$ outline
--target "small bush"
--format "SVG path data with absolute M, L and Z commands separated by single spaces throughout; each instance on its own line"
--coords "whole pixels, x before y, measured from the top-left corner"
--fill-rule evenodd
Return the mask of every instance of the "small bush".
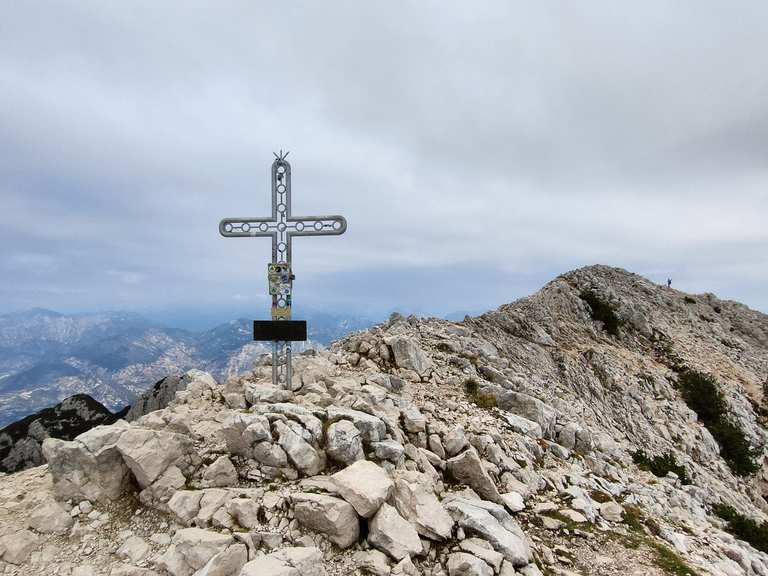
M 479 382 L 474 378 L 468 378 L 464 383 L 464 389 L 466 393 L 475 404 L 481 408 L 490 409 L 497 407 L 497 401 L 495 395 L 488 393 L 481 393 L 479 390 Z
M 477 394 L 473 399 L 474 403 L 480 408 L 491 409 L 497 407 L 497 402 L 496 397 L 492 394 Z
M 727 522 L 726 530 L 738 538 L 747 542 L 760 551 L 768 553 L 768 525 L 763 522 L 758 522 L 753 519 L 744 516 L 740 514 L 733 508 L 729 506 L 720 504 L 714 507 L 715 514 Z
M 689 296 L 685 296 L 684 299 L 685 302 L 689 304 L 695 304 L 696 302 L 697 301 L 693 298 Z
M 464 389 L 466 393 L 470 396 L 474 396 L 478 393 L 479 387 L 479 382 L 474 378 L 469 378 L 464 381 Z
M 607 332 L 615 337 L 619 337 L 620 333 L 619 329 L 622 323 L 621 319 L 617 316 L 613 307 L 608 303 L 604 301 L 594 292 L 590 290 L 586 290 L 580 294 L 580 298 L 589 305 L 591 312 L 591 319 L 602 322 Z
M 682 465 L 678 465 L 672 453 L 668 452 L 662 455 L 650 457 L 646 454 L 644 450 L 638 450 L 632 454 L 633 461 L 640 469 L 652 472 L 656 477 L 665 477 L 669 471 L 676 473 L 682 484 L 690 484 L 690 480 L 688 477 L 686 468 Z
M 741 429 L 730 420 L 727 411 L 727 405 L 717 382 L 712 376 L 691 370 L 685 369 L 679 373 L 679 384 L 683 398 L 688 406 L 695 412 L 702 423 L 709 431 L 717 442 L 721 449 L 721 455 L 734 473 L 741 476 L 746 476 L 754 473 L 760 468 L 756 460 L 757 455 L 750 445 Z

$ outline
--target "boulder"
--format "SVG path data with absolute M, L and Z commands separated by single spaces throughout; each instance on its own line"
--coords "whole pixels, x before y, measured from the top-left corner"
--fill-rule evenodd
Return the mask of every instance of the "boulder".
M 59 504 L 55 501 L 50 499 L 46 499 L 35 507 L 30 513 L 27 522 L 28 527 L 42 533 L 48 533 L 63 534 L 67 533 L 74 523 L 73 517 Z
M 296 422 L 289 421 L 285 422 L 277 421 L 273 424 L 278 437 L 278 442 L 287 455 L 290 461 L 300 473 L 309 476 L 314 476 L 323 470 L 325 466 L 325 462 L 324 453 L 316 449 L 302 437 L 302 426 Z
M 472 488 L 482 498 L 497 503 L 503 502 L 495 484 L 483 467 L 482 462 L 474 449 L 470 449 L 448 460 L 446 463 L 448 473 L 458 482 L 465 484 Z
M 168 507 L 171 512 L 179 521 L 183 525 L 189 526 L 191 522 L 198 514 L 203 493 L 202 491 L 182 490 L 178 490 L 173 495 L 168 502 Z
M 449 554 L 447 564 L 449 576 L 493 576 L 494 572 L 490 566 L 482 560 L 468 553 L 461 552 Z
M 386 460 L 397 464 L 403 458 L 404 452 L 404 447 L 401 443 L 391 439 L 390 439 L 372 443 L 371 446 L 373 448 L 375 457 L 380 460 Z
M 228 451 L 232 454 L 239 455 L 248 458 L 252 457 L 253 448 L 258 442 L 268 441 L 272 439 L 269 421 L 265 415 L 235 412 L 226 418 L 222 425 L 221 432 L 224 437 Z
M 402 417 L 404 426 L 407 432 L 414 433 L 424 432 L 426 429 L 426 420 L 424 416 L 415 405 L 409 404 L 402 412 Z
M 330 423 L 343 419 L 350 420 L 360 432 L 362 441 L 367 444 L 384 440 L 387 434 L 386 426 L 382 420 L 376 416 L 360 411 L 348 408 L 333 406 L 329 406 L 327 410 L 327 418 Z
M 388 499 L 393 487 L 393 482 L 384 469 L 372 462 L 364 460 L 360 460 L 331 476 L 333 482 L 339 494 L 354 507 L 358 514 L 366 518 L 372 517 L 377 511 L 382 503 Z
M 234 576 L 238 575 L 248 559 L 248 551 L 246 545 L 241 543 L 237 543 L 231 545 L 211 558 L 202 569 L 196 572 L 194 576 Z
M 259 514 L 260 506 L 253 498 L 234 498 L 226 502 L 226 508 L 231 517 L 242 527 L 248 529 L 254 529 L 260 525 L 259 518 Z
M 359 460 L 365 459 L 364 451 L 360 433 L 353 423 L 347 420 L 341 420 L 332 424 L 328 428 L 326 435 L 326 453 L 334 460 L 345 465 L 349 465 Z
M 323 553 L 316 547 L 287 547 L 265 556 L 260 557 L 245 564 L 239 576 L 325 576 L 326 572 L 323 565 Z
M 521 494 L 517 492 L 512 491 L 501 495 L 503 503 L 509 511 L 514 513 L 522 511 L 525 507 L 524 500 Z
M 274 385 L 265 383 L 248 383 L 245 388 L 245 397 L 249 405 L 261 403 L 277 403 L 290 401 L 293 397 L 293 392 Z
M 237 484 L 238 478 L 237 471 L 229 458 L 225 455 L 221 455 L 204 471 L 202 479 L 204 487 L 220 487 L 233 486 Z
M 612 501 L 600 503 L 599 509 L 600 515 L 606 520 L 612 522 L 621 522 L 624 511 L 621 505 Z
M 523 566 L 530 563 L 532 558 L 531 550 L 525 535 L 511 516 L 505 511 L 503 507 L 490 502 L 454 498 L 443 504 L 453 518 L 466 532 L 477 535 L 491 544 L 496 551 L 500 553 L 516 567 Z
M 4 536 L 0 538 L 0 555 L 5 562 L 17 565 L 24 563 L 29 557 L 32 552 L 39 546 L 40 540 L 38 536 L 28 530 L 21 530 L 14 533 Z
M 42 446 L 43 454 L 48 463 L 52 477 L 54 493 L 59 500 L 75 499 L 77 501 L 85 499 L 94 502 L 106 502 L 117 499 L 129 485 L 130 474 L 116 445 L 120 437 L 128 428 L 128 424 L 119 422 L 110 426 L 98 426 L 78 436 L 72 442 L 47 437 Z
M 535 439 L 542 438 L 543 436 L 543 431 L 540 425 L 536 422 L 515 414 L 503 413 L 503 417 L 514 432 L 528 436 Z
M 301 493 L 291 496 L 294 503 L 294 514 L 297 521 L 303 526 L 313 531 L 323 533 L 335 544 L 340 548 L 344 549 L 356 543 L 359 536 L 359 520 L 354 508 L 348 503 L 341 499 L 325 495 L 306 493 Z
M 490 544 L 484 540 L 476 538 L 468 538 L 458 543 L 461 550 L 469 553 L 482 560 L 492 568 L 494 573 L 499 573 L 505 557 L 500 553 L 496 552 Z
M 149 486 L 163 474 L 169 466 L 174 465 L 181 470 L 190 471 L 196 460 L 196 456 L 192 440 L 188 437 L 180 434 L 135 428 L 128 428 L 120 436 L 116 444 L 117 449 L 122 456 L 124 461 L 131 471 L 140 487 L 145 488 Z
M 172 543 L 164 555 L 157 560 L 158 565 L 175 576 L 191 576 L 204 567 L 213 557 L 227 549 L 234 541 L 233 536 L 197 528 L 186 528 L 177 531 L 173 536 Z
M 536 423 L 540 426 L 542 433 L 545 438 L 554 439 L 555 435 L 555 426 L 557 419 L 557 413 L 555 409 L 536 398 L 524 393 L 505 390 L 497 386 L 489 386 L 483 387 L 483 391 L 492 393 L 496 398 L 497 406 L 501 409 L 523 417 Z
M 123 560 L 129 561 L 133 563 L 137 563 L 145 557 L 150 550 L 149 544 L 145 540 L 138 536 L 134 535 L 127 538 L 114 554 L 118 557 Z
M 464 428 L 461 426 L 457 426 L 445 435 L 443 442 L 443 446 L 448 457 L 453 457 L 463 450 L 469 443 Z
M 431 366 L 431 362 L 421 348 L 412 339 L 401 336 L 396 337 L 385 340 L 388 345 L 391 346 L 394 356 L 395 364 L 400 368 L 414 371 L 420 375 L 424 375 Z
M 389 576 L 391 571 L 390 561 L 387 555 L 378 550 L 372 549 L 373 550 L 356 552 L 354 556 L 355 565 L 365 574 L 369 574 L 373 576 Z
M 395 475 L 394 488 L 394 504 L 401 516 L 414 526 L 416 530 L 421 536 L 434 540 L 444 540 L 451 537 L 454 521 L 441 505 L 434 493 L 430 479 L 426 476 L 417 472 L 403 471 L 397 471 Z
M 369 525 L 368 543 L 386 553 L 398 562 L 408 555 L 421 555 L 423 548 L 417 532 L 397 511 L 393 506 L 383 503 Z

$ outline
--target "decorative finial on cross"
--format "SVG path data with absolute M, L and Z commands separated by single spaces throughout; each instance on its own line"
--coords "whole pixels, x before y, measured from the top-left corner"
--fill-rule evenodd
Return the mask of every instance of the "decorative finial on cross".
M 272 366 L 273 384 L 290 388 L 292 377 L 291 354 L 291 341 L 306 341 L 306 321 L 291 321 L 293 271 L 291 265 L 292 237 L 300 236 L 340 235 L 346 231 L 347 223 L 343 216 L 291 216 L 291 166 L 285 159 L 289 152 L 274 153 L 275 159 L 272 165 L 272 216 L 268 218 L 224 218 L 219 225 L 219 232 L 226 237 L 272 237 L 272 260 L 267 270 L 269 291 L 272 298 L 272 321 L 254 321 L 254 340 L 272 341 Z

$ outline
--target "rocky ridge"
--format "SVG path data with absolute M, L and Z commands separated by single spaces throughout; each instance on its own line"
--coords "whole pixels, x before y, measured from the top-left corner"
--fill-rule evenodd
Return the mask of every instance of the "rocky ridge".
M 461 323 L 394 315 L 387 323 L 347 337 L 325 351 L 296 356 L 294 391 L 273 388 L 268 365 L 220 384 L 203 372 L 193 372 L 168 406 L 128 422 L 96 427 L 71 441 L 47 439 L 42 447 L 49 464 L 0 479 L 0 574 L 228 576 L 302 576 L 355 574 L 452 576 L 690 574 L 719 576 L 768 574 L 768 555 L 727 533 L 712 507 L 723 502 L 748 516 L 764 520 L 763 469 L 748 477 L 733 474 L 723 450 L 679 394 L 680 366 L 712 375 L 720 382 L 728 409 L 761 465 L 765 439 L 761 413 L 763 386 L 768 369 L 768 318 L 735 303 L 663 289 L 638 276 L 607 267 L 591 267 L 562 275 L 533 296 Z M 651 454 L 671 453 L 686 470 L 689 484 L 673 473 L 658 477 L 637 467 L 631 455 L 641 448 Z M 615 315 L 598 320 L 591 302 L 603 302 Z

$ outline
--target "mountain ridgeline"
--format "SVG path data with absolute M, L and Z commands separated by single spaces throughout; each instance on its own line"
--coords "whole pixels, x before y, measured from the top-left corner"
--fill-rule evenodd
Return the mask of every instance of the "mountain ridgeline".
M 593 266 L 562 274 L 533 295 L 461 322 L 394 314 L 382 324 L 348 334 L 322 350 L 295 355 L 291 389 L 273 386 L 270 367 L 259 363 L 220 380 L 198 369 L 157 382 L 123 419 L 91 429 L 71 441 L 45 437 L 41 449 L 48 465 L 4 476 L 0 488 L 0 556 L 8 574 L 49 573 L 66 563 L 90 573 L 186 576 L 329 576 L 374 574 L 382 576 L 569 576 L 768 576 L 768 470 L 765 466 L 768 358 L 768 316 L 709 294 L 689 295 L 616 268 Z
M 220 379 L 251 368 L 255 356 L 267 351 L 264 345 L 251 342 L 251 322 L 242 318 L 202 332 L 192 332 L 155 325 L 139 315 L 124 312 L 78 315 L 66 315 L 43 309 L 33 310 L 0 316 L 0 427 L 40 410 L 55 405 L 66 398 L 81 393 L 87 394 L 113 412 L 121 409 L 156 382 L 171 374 L 180 374 L 191 368 L 204 369 Z M 372 323 L 358 318 L 347 318 L 321 313 L 309 317 L 309 344 L 325 345 L 351 331 L 368 327 Z

